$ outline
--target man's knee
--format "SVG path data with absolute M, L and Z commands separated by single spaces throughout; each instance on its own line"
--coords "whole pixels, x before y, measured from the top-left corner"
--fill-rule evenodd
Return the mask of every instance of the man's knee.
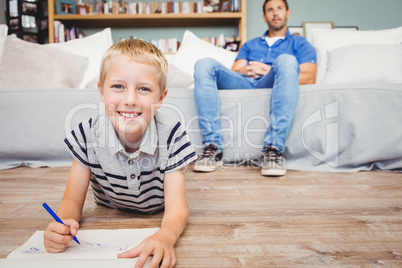
M 298 62 L 295 56 L 294 55 L 286 54 L 281 54 L 283 55 L 279 55 L 275 60 L 275 64 L 278 66 L 289 66 L 289 67 L 298 65 Z
M 273 66 L 276 72 L 284 73 L 289 75 L 292 74 L 298 74 L 299 72 L 299 64 L 295 56 L 287 54 L 282 54 L 275 59 Z
M 198 72 L 201 72 L 212 69 L 212 67 L 218 62 L 212 58 L 206 57 L 207 58 L 203 58 L 196 61 L 194 68 L 194 69 L 196 75 Z

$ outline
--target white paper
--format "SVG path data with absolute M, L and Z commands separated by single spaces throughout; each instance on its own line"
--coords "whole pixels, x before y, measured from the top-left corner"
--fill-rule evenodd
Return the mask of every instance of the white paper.
M 27 267 L 32 268 L 92 268 L 108 268 L 112 267 L 125 268 L 133 268 L 137 262 L 137 258 L 135 259 L 112 259 L 94 260 L 84 259 L 86 260 L 72 259 L 9 259 L 0 259 L 0 268 L 23 268 Z M 148 267 L 151 261 L 147 261 L 144 267 Z
M 56 259 L 60 260 L 71 259 L 89 260 L 112 259 L 117 259 L 117 254 L 133 248 L 142 242 L 146 238 L 156 232 L 160 228 L 149 228 L 147 229 L 130 229 L 108 230 L 80 230 L 76 236 L 80 243 L 80 245 L 74 241 L 70 242 L 66 250 L 61 253 L 48 253 L 44 246 L 43 236 L 44 232 L 42 231 L 37 231 L 20 247 L 10 253 L 7 257 L 7 259 L 20 259 L 45 260 Z

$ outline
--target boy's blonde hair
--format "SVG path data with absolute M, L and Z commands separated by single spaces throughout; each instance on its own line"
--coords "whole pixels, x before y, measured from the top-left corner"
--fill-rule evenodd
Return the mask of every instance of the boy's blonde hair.
M 101 63 L 99 84 L 102 88 L 109 68 L 122 56 L 125 56 L 134 61 L 142 64 L 146 64 L 152 67 L 156 72 L 161 93 L 165 90 L 167 81 L 167 75 L 168 65 L 163 53 L 159 49 L 153 45 L 147 42 L 141 40 L 135 39 L 130 39 L 121 41 L 111 46 L 105 53 L 102 59 Z

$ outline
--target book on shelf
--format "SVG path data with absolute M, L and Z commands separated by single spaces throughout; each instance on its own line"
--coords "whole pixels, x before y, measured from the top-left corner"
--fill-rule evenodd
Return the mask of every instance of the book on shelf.
M 231 12 L 231 8 L 232 0 L 220 0 L 219 3 L 219 12 Z
M 205 12 L 219 12 L 219 0 L 204 0 L 204 6 Z
M 78 9 L 77 13 L 82 15 L 101 14 L 157 14 L 188 14 L 195 13 L 218 12 L 240 12 L 240 0 L 206 0 L 184 1 L 154 1 L 150 2 L 138 1 L 108 0 L 94 0 L 83 4 L 79 2 L 80 9 Z
M 231 9 L 232 12 L 241 12 L 241 0 L 232 0 Z
M 55 20 L 54 23 L 54 42 L 56 43 L 60 43 L 80 38 L 83 38 L 84 36 L 81 30 L 77 27 L 66 28 L 64 24 L 59 21 Z
M 94 0 L 92 3 L 90 2 L 87 3 L 87 14 L 154 14 L 163 14 L 176 13 L 174 14 L 183 13 L 187 14 L 192 13 L 199 13 L 203 12 L 203 0 L 193 1 L 183 1 L 179 2 L 175 1 L 168 1 L 156 2 L 158 1 L 148 2 L 139 1 L 129 2 L 120 0 L 116 1 L 104 1 Z
M 225 50 L 237 51 L 240 43 L 237 36 L 230 37 L 220 34 L 219 37 L 206 37 L 200 38 L 203 40 L 215 46 L 221 47 L 227 49 Z M 141 39 L 152 44 L 156 46 L 161 52 L 166 53 L 177 53 L 181 43 L 177 38 L 169 38 L 165 39 L 164 38 L 160 39 Z M 118 42 L 125 39 L 119 38 L 114 42 Z M 130 39 L 138 39 L 137 37 L 131 36 Z
M 140 39 L 142 40 L 152 44 L 156 46 L 161 52 L 166 53 L 176 53 L 180 45 L 180 42 L 176 39 L 178 38 L 166 38 L 168 39 L 163 38 L 161 39 Z M 119 38 L 114 42 L 118 42 L 120 41 L 125 39 L 123 38 Z M 139 38 L 131 36 L 129 39 L 139 39 Z
M 241 7 L 240 2 L 242 0 L 204 0 L 204 8 L 205 12 L 240 12 L 241 10 L 240 5 Z

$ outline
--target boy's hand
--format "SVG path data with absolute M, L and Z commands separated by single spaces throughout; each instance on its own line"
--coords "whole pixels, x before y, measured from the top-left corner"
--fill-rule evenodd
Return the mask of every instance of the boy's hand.
M 63 220 L 64 225 L 55 221 L 50 223 L 47 227 L 44 234 L 44 243 L 46 250 L 50 253 L 56 253 L 63 252 L 67 247 L 68 243 L 72 241 L 74 236 L 77 234 L 79 226 L 78 222 L 72 219 Z
M 147 238 L 140 244 L 136 247 L 128 251 L 118 254 L 118 258 L 133 258 L 139 256 L 138 260 L 135 267 L 138 268 L 142 268 L 149 256 L 153 255 L 151 263 L 149 267 L 152 268 L 157 268 L 162 261 L 161 267 L 163 268 L 174 267 L 176 263 L 176 257 L 174 249 L 174 245 L 176 241 L 172 241 L 171 236 L 159 230 L 158 232 L 151 236 Z

